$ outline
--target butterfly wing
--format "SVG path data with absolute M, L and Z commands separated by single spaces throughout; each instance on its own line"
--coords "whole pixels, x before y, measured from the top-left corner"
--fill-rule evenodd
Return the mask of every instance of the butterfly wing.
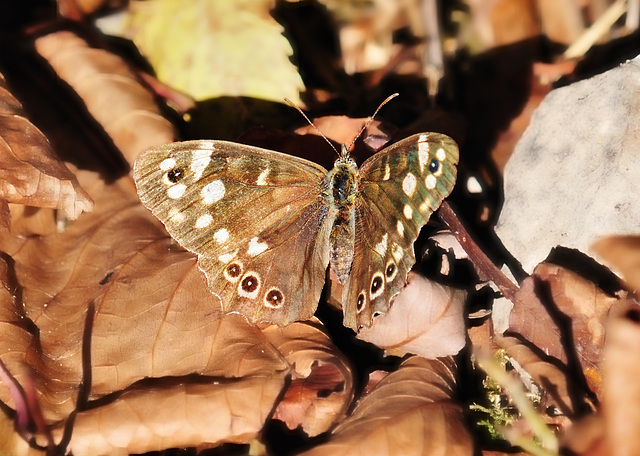
M 136 160 L 133 173 L 140 199 L 165 226 L 167 230 L 182 246 L 198 255 L 199 265 L 206 275 L 210 289 L 221 298 L 225 311 L 243 313 L 251 322 L 268 321 L 283 325 L 292 321 L 309 318 L 314 313 L 324 284 L 329 257 L 328 252 L 330 225 L 327 219 L 328 207 L 323 194 L 326 190 L 326 169 L 309 161 L 265 149 L 228 142 L 197 140 L 164 145 L 146 152 Z
M 459 154 L 455 141 L 446 135 L 435 133 L 421 133 L 397 142 L 367 160 L 360 169 L 359 193 L 355 207 L 356 227 L 354 257 L 350 275 L 343 292 L 344 324 L 354 329 L 362 325 L 370 326 L 373 314 L 384 313 L 388 310 L 390 301 L 405 285 L 408 272 L 415 262 L 413 244 L 421 228 L 453 188 L 455 184 Z

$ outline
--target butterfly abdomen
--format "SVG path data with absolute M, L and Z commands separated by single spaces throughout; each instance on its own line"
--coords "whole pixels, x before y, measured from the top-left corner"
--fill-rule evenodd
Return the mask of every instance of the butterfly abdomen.
M 359 174 L 357 166 L 352 159 L 339 159 L 332 170 L 327 175 L 329 187 L 329 193 L 328 197 L 331 215 L 333 219 L 330 237 L 330 265 L 341 283 L 345 283 L 350 273 L 353 257 L 355 238 L 355 211 L 354 207 L 358 192 Z

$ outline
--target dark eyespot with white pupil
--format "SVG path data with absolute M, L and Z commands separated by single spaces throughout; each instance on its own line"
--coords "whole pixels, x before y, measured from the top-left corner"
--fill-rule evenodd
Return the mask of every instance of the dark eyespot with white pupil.
M 284 300 L 284 297 L 282 293 L 278 290 L 270 290 L 267 294 L 265 298 L 266 302 L 272 307 L 276 308 L 281 306 Z
M 184 170 L 181 167 L 177 167 L 172 169 L 167 172 L 167 178 L 170 182 L 175 184 L 176 183 L 183 179 L 185 176 Z
M 381 276 L 376 276 L 373 280 L 371 286 L 371 293 L 373 294 L 377 292 L 381 287 L 383 283 Z
M 360 293 L 358 296 L 357 301 L 357 312 L 361 312 L 363 310 L 365 303 L 365 297 L 364 293 Z
M 239 276 L 241 272 L 241 268 L 238 264 L 234 263 L 233 263 L 228 266 L 227 267 L 227 273 L 230 277 L 234 278 Z
M 257 278 L 255 276 L 249 275 L 242 280 L 241 285 L 242 289 L 247 292 L 250 293 L 256 290 L 258 286 L 259 282 Z
M 439 170 L 440 166 L 440 162 L 436 159 L 435 158 L 431 160 L 429 164 L 429 170 L 431 173 L 435 173 Z
M 396 268 L 395 264 L 392 263 L 388 265 L 385 272 L 387 277 L 388 278 L 392 277 L 394 273 Z

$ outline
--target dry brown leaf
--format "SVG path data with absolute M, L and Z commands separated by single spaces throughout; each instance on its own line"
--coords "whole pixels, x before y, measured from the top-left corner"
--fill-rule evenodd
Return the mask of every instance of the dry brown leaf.
M 340 144 L 350 145 L 358 133 L 369 119 L 365 118 L 352 118 L 345 116 L 326 116 L 313 119 L 313 124 L 316 128 L 310 125 L 296 129 L 296 133 L 303 135 L 308 134 L 318 135 L 318 130 L 328 137 Z M 377 121 L 373 121 L 368 127 L 369 130 L 375 130 L 381 123 Z
M 90 173 L 79 174 L 96 201 L 96 211 L 80 219 L 63 232 L 25 238 L 6 232 L 0 234 L 0 246 L 8 246 L 13 265 L 5 275 L 16 295 L 0 296 L 0 358 L 19 383 L 35 382 L 38 403 L 56 441 L 60 441 L 70 414 L 79 411 L 69 447 L 75 455 L 159 450 L 169 447 L 195 445 L 214 446 L 226 441 L 248 441 L 255 438 L 275 406 L 291 368 L 262 332 L 237 315 L 222 316 L 219 300 L 210 293 L 193 255 L 177 247 L 150 213 L 139 204 L 132 181 L 127 177 L 107 185 Z M 6 384 L 0 384 L 0 399 L 10 408 L 16 408 Z M 210 427 L 212 409 L 219 425 Z M 175 380 L 176 384 L 167 386 L 167 376 Z M 42 435 L 37 435 L 41 444 L 47 443 Z M 123 437 L 125 428 L 132 434 Z M 21 238 L 15 243 L 10 236 Z
M 566 365 L 568 361 L 567 349 L 575 349 L 585 376 L 594 392 L 599 390 L 601 376 L 598 364 L 605 337 L 604 325 L 610 308 L 620 302 L 618 298 L 607 295 L 593 283 L 570 271 L 554 265 L 542 263 L 536 267 L 533 275 L 524 281 L 518 294 L 518 304 L 514 306 L 510 318 L 510 327 L 505 335 L 516 335 L 523 338 L 538 347 L 548 355 Z M 574 347 L 567 347 L 565 337 L 571 337 L 570 343 Z
M 564 452 L 586 456 L 624 456 L 640 453 L 640 441 L 637 430 L 640 425 L 640 414 L 637 405 L 640 400 L 640 388 L 637 381 L 640 371 L 637 360 L 640 356 L 640 304 L 629 298 L 612 310 L 607 326 L 607 337 L 603 352 L 601 366 L 603 373 L 602 403 L 599 413 L 585 416 L 575 423 L 562 438 L 562 447 Z
M 610 452 L 606 445 L 604 433 L 605 431 L 601 414 L 596 414 L 592 415 L 588 415 L 575 422 L 561 438 L 560 448 L 567 454 L 574 454 L 584 456 L 609 456 Z
M 453 402 L 455 383 L 455 365 L 450 358 L 427 360 L 413 356 L 401 364 L 399 369 L 383 378 L 361 401 L 350 416 L 334 430 L 328 443 L 318 446 L 303 454 L 308 455 L 385 455 L 403 455 L 446 454 L 452 456 L 473 454 L 473 442 L 466 428 L 461 407 Z
M 640 357 L 640 306 L 635 302 L 630 302 L 625 309 L 618 309 L 615 316 L 611 319 L 607 327 L 607 340 L 602 359 L 602 368 L 604 379 L 602 399 L 602 409 L 605 440 L 611 456 L 618 456 L 640 454 L 640 439 L 638 432 L 640 425 L 640 384 L 638 380 L 640 376 L 640 365 L 638 361 Z
M 353 397 L 353 376 L 347 360 L 334 346 L 317 321 L 297 322 L 283 328 L 272 325 L 265 328 L 263 332 L 274 346 L 282 353 L 289 364 L 293 366 L 292 380 L 274 413 L 274 418 L 281 420 L 292 430 L 300 426 L 308 435 L 314 436 L 327 431 L 334 423 L 343 418 Z
M 619 273 L 632 290 L 640 290 L 640 236 L 611 236 L 599 240 L 590 248 L 598 257 L 603 259 L 603 262 Z
M 20 103 L 9 91 L 4 78 L 0 76 L 0 199 L 23 205 L 58 209 L 63 219 L 77 219 L 83 211 L 91 211 L 93 202 L 86 192 L 79 185 L 76 178 L 56 156 L 47 138 L 27 119 Z M 3 205 L 3 223 L 7 224 L 6 213 L 6 206 Z
M 521 343 L 512 337 L 508 337 L 499 339 L 499 343 L 520 366 L 536 383 L 544 389 L 545 394 L 542 398 L 542 402 L 538 409 L 541 410 L 546 410 L 550 407 L 554 407 L 565 414 L 572 414 L 575 409 L 572 394 L 576 394 L 580 390 L 571 381 L 565 369 L 562 369 L 529 347 Z M 557 421 L 551 422 L 555 425 Z
M 36 39 L 36 49 L 49 63 L 60 77 L 70 85 L 83 100 L 92 116 L 98 121 L 131 165 L 140 152 L 155 146 L 171 142 L 175 139 L 175 131 L 170 122 L 161 115 L 152 95 L 139 81 L 135 75 L 121 58 L 102 49 L 91 48 L 85 41 L 68 31 L 60 31 Z
M 282 379 L 276 375 L 268 377 L 246 377 L 233 381 L 212 383 L 182 382 L 168 387 L 161 385 L 152 388 L 146 387 L 127 390 L 118 399 L 94 410 L 79 413 L 74 424 L 74 432 L 70 446 L 74 455 L 111 455 L 126 449 L 126 454 L 147 452 L 151 449 L 195 446 L 203 448 L 212 447 L 224 442 L 247 443 L 254 439 L 268 417 L 275 398 L 282 389 Z
M 444 286 L 414 273 L 409 273 L 407 286 L 396 296 L 390 309 L 387 314 L 376 319 L 371 327 L 361 329 L 358 334 L 358 338 L 374 344 L 383 349 L 389 354 L 403 356 L 409 352 L 429 359 L 457 354 L 466 344 L 466 335 L 464 309 L 467 293 L 463 290 Z

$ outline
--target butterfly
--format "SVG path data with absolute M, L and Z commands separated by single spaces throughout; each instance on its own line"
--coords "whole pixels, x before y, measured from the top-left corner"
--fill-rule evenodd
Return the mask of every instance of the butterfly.
M 343 287 L 344 325 L 353 329 L 371 325 L 373 317 L 387 312 L 392 298 L 405 286 L 408 272 L 415 262 L 412 246 L 421 228 L 452 190 L 455 184 L 459 154 L 455 141 L 442 133 L 419 133 L 404 139 L 375 154 L 358 167 L 344 144 L 331 171 L 310 161 L 266 149 L 220 140 L 195 140 L 161 145 L 140 155 L 135 162 L 133 175 L 141 201 L 165 226 L 170 235 L 183 247 L 197 254 L 199 267 L 205 273 L 210 290 L 220 297 L 225 311 L 243 314 L 250 322 L 268 321 L 282 326 L 294 321 L 308 319 L 314 314 L 324 285 L 329 264 Z

